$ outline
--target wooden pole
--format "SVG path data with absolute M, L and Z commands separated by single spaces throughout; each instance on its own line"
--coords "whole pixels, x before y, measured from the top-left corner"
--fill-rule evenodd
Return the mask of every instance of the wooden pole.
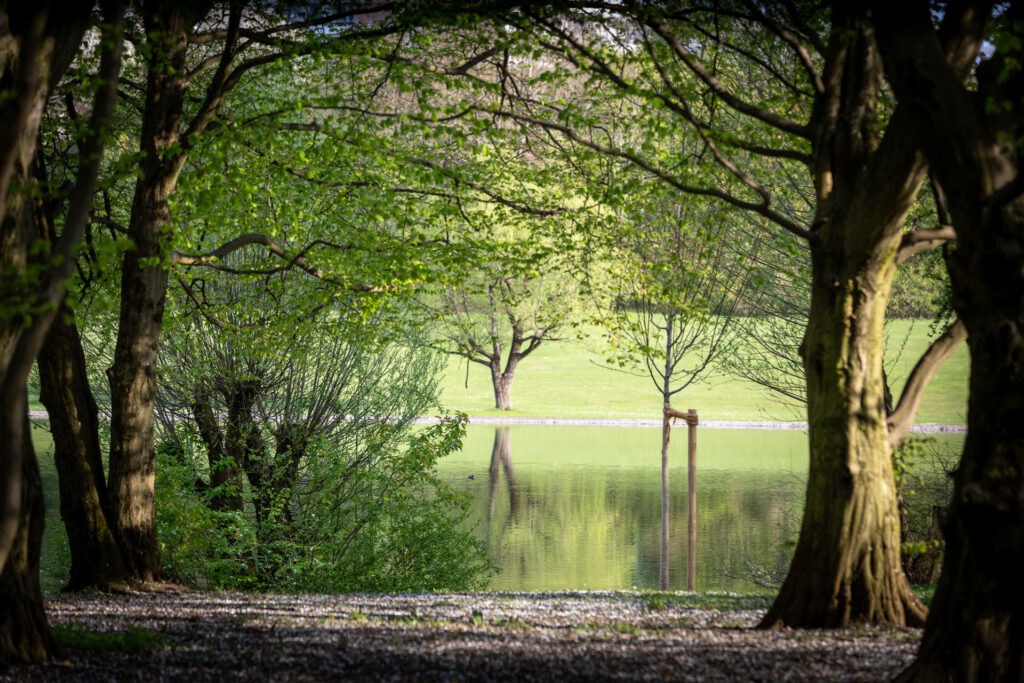
M 669 414 L 667 408 L 663 413 L 663 432 L 661 481 L 662 485 L 661 518 L 660 569 L 660 578 L 659 585 L 661 590 L 668 590 L 669 586 L 669 493 L 668 470 L 668 453 L 671 427 Z
M 696 445 L 698 420 L 696 409 L 689 409 L 687 414 L 688 436 L 688 533 L 687 560 L 687 589 L 691 591 L 695 590 L 696 560 Z

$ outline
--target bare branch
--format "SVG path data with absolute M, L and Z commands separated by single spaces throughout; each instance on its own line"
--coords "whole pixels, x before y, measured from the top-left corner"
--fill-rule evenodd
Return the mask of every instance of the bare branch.
M 915 366 L 907 380 L 897 406 L 887 422 L 888 432 L 887 441 L 893 449 L 905 442 L 928 384 L 936 372 L 962 341 L 967 338 L 967 327 L 958 319 L 953 323 L 934 341 Z
M 955 230 L 952 225 L 941 225 L 936 228 L 911 231 L 903 234 L 897 254 L 897 264 L 902 263 L 912 256 L 923 251 L 929 250 L 956 240 L 957 236 Z

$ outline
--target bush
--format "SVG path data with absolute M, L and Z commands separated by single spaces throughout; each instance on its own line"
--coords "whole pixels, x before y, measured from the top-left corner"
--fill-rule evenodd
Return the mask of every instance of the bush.
M 196 480 L 202 481 L 203 448 L 184 454 L 162 449 L 158 473 L 158 520 L 165 570 L 180 581 L 208 588 L 305 592 L 404 592 L 469 590 L 483 587 L 494 568 L 484 545 L 469 532 L 460 530 L 470 511 L 470 499 L 436 477 L 436 460 L 460 448 L 465 418 L 460 416 L 411 434 L 387 422 L 366 427 L 366 441 L 380 452 L 370 460 L 335 449 L 325 442 L 306 455 L 303 474 L 268 518 L 258 522 L 252 512 L 250 489 L 243 492 L 250 502 L 245 513 L 213 511 L 208 505 L 210 491 L 197 492 Z

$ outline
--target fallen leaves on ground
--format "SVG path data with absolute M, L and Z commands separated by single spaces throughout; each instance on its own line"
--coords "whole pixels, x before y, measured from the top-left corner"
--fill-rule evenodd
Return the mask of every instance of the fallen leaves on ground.
M 51 625 L 103 634 L 131 634 L 131 640 L 111 635 L 107 645 L 69 647 L 61 658 L 44 665 L 17 667 L 0 672 L 0 680 L 118 681 L 331 680 L 840 680 L 882 680 L 890 678 L 912 661 L 920 636 L 920 630 L 866 627 L 831 630 L 755 631 L 753 627 L 763 613 L 758 601 L 728 595 L 715 602 L 724 609 L 697 609 L 688 594 L 651 594 L 625 592 L 424 594 L 408 595 L 273 595 L 234 593 L 183 592 L 127 595 L 60 595 L 47 599 Z M 140 639 L 139 628 L 153 633 Z

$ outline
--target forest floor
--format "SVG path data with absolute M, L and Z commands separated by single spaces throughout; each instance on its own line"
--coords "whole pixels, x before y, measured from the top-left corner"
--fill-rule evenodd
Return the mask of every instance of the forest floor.
M 421 594 L 408 595 L 273 595 L 193 592 L 133 595 L 55 595 L 47 598 L 48 614 L 66 653 L 48 664 L 0 669 L 0 680 L 76 681 L 369 680 L 889 680 L 912 660 L 921 634 L 917 629 L 866 627 L 829 630 L 760 631 L 753 629 L 770 597 L 721 594 L 622 592 Z

